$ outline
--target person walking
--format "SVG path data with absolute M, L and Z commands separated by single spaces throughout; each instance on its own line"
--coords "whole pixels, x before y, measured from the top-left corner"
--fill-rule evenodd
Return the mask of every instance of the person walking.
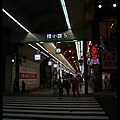
M 73 80 L 73 97 L 75 97 L 75 93 L 77 90 L 77 94 L 79 98 L 80 96 L 80 94 L 78 89 L 79 87 L 78 86 L 78 82 L 76 78 L 74 82 Z
M 67 94 L 68 95 L 69 95 L 70 89 L 71 88 L 70 83 L 67 79 L 65 83 L 65 87 Z
M 25 92 L 25 83 L 26 82 L 22 81 L 22 94 L 26 93 Z
M 63 84 L 62 84 L 60 79 L 59 78 L 58 83 L 59 95 L 60 97 L 63 93 Z

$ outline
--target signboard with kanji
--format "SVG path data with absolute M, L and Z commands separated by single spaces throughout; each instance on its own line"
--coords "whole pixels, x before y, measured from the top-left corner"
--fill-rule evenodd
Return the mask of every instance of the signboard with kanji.
M 93 44 L 92 46 L 91 44 L 90 54 L 91 58 L 90 56 L 90 64 L 99 64 L 99 54 L 98 50 L 99 52 L 98 44 Z
M 31 68 L 20 66 L 19 69 L 19 82 L 20 86 L 23 80 L 26 84 L 36 84 L 37 82 L 37 69 Z
M 107 51 L 106 52 L 102 52 L 101 54 L 102 62 L 102 69 L 117 69 L 117 51 L 109 51 L 111 52 Z
M 54 38 L 61 39 L 66 39 L 67 38 L 67 34 L 65 33 L 60 33 L 56 34 L 47 34 L 47 39 L 56 39 Z

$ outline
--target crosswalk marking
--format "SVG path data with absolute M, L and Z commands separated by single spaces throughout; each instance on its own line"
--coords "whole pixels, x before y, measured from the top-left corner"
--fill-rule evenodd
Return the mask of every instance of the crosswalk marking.
M 2 114 L 10 117 L 14 116 L 15 117 L 19 117 L 30 118 L 28 119 L 35 118 L 33 119 L 40 118 L 38 119 L 42 118 L 46 118 L 50 119 L 48 118 L 57 119 L 72 119 L 70 120 L 74 119 L 72 120 L 78 119 L 78 120 L 82 119 L 86 119 L 90 120 L 94 119 L 95 120 L 101 120 L 99 119 L 104 120 L 108 120 L 108 117 L 106 116 L 73 116 L 69 115 L 71 116 L 67 115 L 65 116 L 59 115 L 61 116 L 55 115 L 46 115 L 32 114 L 19 114 L 21 115 L 15 114 L 11 114 L 7 113 L 5 114 L 6 113 Z
M 39 120 L 48 119 L 54 120 L 56 119 L 63 120 L 61 119 L 68 120 L 109 120 L 109 118 L 108 117 L 94 97 L 60 97 L 62 98 L 54 97 L 21 97 L 23 96 L 19 97 L 12 96 L 10 97 L 3 97 L 3 120 L 8 120 L 6 119 L 13 120 L 17 120 L 18 118 L 23 120 L 32 119 L 41 119 Z
M 20 113 L 18 112 L 31 113 L 41 113 L 54 114 L 52 113 L 57 114 L 62 114 L 60 113 L 65 114 L 93 114 L 93 112 L 89 111 L 71 111 L 73 112 L 67 111 L 46 111 L 48 110 L 44 111 L 34 110 L 35 111 L 31 110 L 24 110 L 12 109 L 14 110 L 10 109 L 3 109 L 3 112 L 13 112 Z M 94 114 L 105 114 L 105 112 L 101 111 L 100 112 L 94 111 Z
M 11 103 L 13 104 L 9 103 L 11 104 L 6 104 L 6 106 L 19 106 L 19 105 L 24 107 L 25 106 L 30 106 L 30 107 L 34 106 L 37 107 L 35 106 L 40 107 L 69 107 L 67 108 L 72 107 L 77 107 L 75 108 L 82 107 L 96 107 L 94 108 L 99 107 L 101 106 L 99 105 L 94 105 L 96 104 L 92 105 L 87 104 L 86 106 L 86 104 L 82 105 L 73 105 L 72 103 L 70 104 L 65 105 L 67 104 L 61 105 L 60 103 L 59 105 L 57 104 L 53 105 L 55 104 L 47 104 L 49 105 L 44 104 L 40 105 L 41 104 L 25 104 L 27 103 L 23 104 L 25 103 L 21 104 L 19 104 L 13 103 L 15 104 Z

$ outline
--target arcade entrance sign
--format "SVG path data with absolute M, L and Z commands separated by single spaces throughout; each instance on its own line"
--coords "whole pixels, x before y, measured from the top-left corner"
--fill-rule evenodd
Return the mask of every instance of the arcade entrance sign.
M 55 38 L 60 39 L 66 39 L 67 37 L 67 33 L 59 33 L 57 34 L 47 34 L 47 39 L 57 39 Z
M 90 39 L 92 39 L 92 35 L 90 30 L 88 29 L 84 29 L 80 30 L 79 29 L 75 30 L 70 30 L 59 33 L 51 33 L 53 34 L 49 33 L 41 33 L 37 34 L 31 33 L 32 34 L 28 33 L 16 33 L 15 31 L 15 34 L 12 30 L 11 41 L 13 43 L 21 43 L 36 42 L 49 42 L 47 41 L 52 42 L 59 41 L 63 42 L 61 41 L 66 41 L 81 40 L 85 40 L 89 38 Z

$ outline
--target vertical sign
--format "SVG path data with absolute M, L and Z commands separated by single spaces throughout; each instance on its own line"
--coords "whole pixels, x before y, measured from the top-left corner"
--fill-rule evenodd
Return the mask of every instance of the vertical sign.
M 91 55 L 90 64 L 99 64 L 99 53 L 98 55 L 99 51 L 98 53 L 99 47 L 98 49 L 98 44 L 95 44 L 91 46 Z

